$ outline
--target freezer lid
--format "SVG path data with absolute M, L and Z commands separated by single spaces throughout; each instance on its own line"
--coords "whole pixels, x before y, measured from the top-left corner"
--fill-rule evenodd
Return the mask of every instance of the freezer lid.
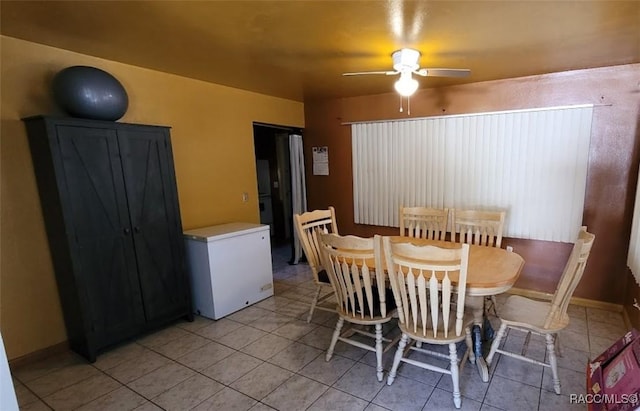
M 230 237 L 263 231 L 266 231 L 268 236 L 269 225 L 241 222 L 233 222 L 235 223 L 230 223 L 194 229 L 184 231 L 184 235 L 186 239 L 204 242 L 211 242 Z

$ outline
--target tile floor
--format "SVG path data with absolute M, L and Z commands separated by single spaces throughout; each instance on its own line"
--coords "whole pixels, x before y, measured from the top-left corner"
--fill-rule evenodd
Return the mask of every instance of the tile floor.
M 93 365 L 71 352 L 11 370 L 21 410 L 223 410 L 443 410 L 453 409 L 450 377 L 407 365 L 401 366 L 397 380 L 390 386 L 375 379 L 375 354 L 339 342 L 334 356 L 328 364 L 323 358 L 335 323 L 335 314 L 318 310 L 311 324 L 306 323 L 307 302 L 315 290 L 307 264 L 287 265 L 288 248 L 273 250 L 275 296 L 217 321 L 199 317 L 193 322 L 179 322 L 159 331 L 106 352 Z M 561 333 L 562 357 L 559 361 L 563 395 L 554 394 L 549 370 L 499 355 L 491 366 L 489 383 L 482 383 L 473 365 L 467 363 L 461 375 L 462 410 L 556 410 L 587 409 L 584 405 L 569 404 L 569 393 L 585 393 L 585 363 L 600 353 L 626 331 L 621 314 L 575 306 L 570 309 L 571 325 Z M 533 338 L 528 352 L 541 359 L 546 355 L 542 341 Z M 512 346 L 522 345 L 524 336 L 512 332 L 504 343 Z M 394 350 L 390 350 L 383 358 L 388 371 Z

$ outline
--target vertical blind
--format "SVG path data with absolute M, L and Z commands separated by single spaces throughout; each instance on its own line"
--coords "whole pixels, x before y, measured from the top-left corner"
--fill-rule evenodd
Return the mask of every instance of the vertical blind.
M 640 189 L 640 173 L 639 175 L 638 185 L 636 189 L 636 193 L 634 209 L 632 226 L 630 242 L 627 263 L 638 285 L 640 285 Z
M 505 235 L 512 237 L 553 241 L 573 242 L 582 223 L 593 105 L 435 117 L 397 121 L 386 121 L 352 124 L 353 185 L 355 223 L 399 227 L 398 214 L 399 206 L 422 206 L 438 208 L 479 209 L 506 209 Z

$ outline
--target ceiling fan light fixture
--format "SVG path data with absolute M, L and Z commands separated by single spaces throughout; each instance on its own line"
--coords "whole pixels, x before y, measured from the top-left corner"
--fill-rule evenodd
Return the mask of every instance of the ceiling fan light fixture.
M 421 54 L 419 51 L 413 49 L 405 48 L 396 51 L 392 53 L 393 66 L 395 70 L 400 72 L 417 70 L 419 66 L 418 62 Z
M 404 48 L 394 51 L 391 56 L 393 61 L 393 70 L 368 71 L 343 73 L 344 76 L 351 76 L 373 74 L 390 76 L 399 74 L 400 78 L 395 82 L 394 87 L 400 96 L 401 104 L 400 112 L 402 110 L 402 101 L 406 96 L 409 105 L 409 99 L 417 90 L 419 86 L 418 82 L 412 75 L 424 77 L 430 76 L 437 77 L 456 77 L 460 78 L 470 75 L 470 69 L 432 68 L 420 68 L 419 61 L 421 54 L 418 50 L 408 48 Z
M 395 89 L 401 96 L 408 97 L 414 94 L 418 88 L 419 84 L 417 80 L 413 79 L 410 72 L 402 72 L 400 79 L 396 81 L 394 85 Z

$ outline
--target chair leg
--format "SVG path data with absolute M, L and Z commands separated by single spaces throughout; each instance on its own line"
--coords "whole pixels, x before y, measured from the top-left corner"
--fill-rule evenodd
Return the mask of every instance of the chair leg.
M 495 295 L 491 295 L 490 298 L 492 303 L 493 311 L 496 317 L 499 317 L 497 310 L 497 300 Z
M 319 297 L 322 289 L 322 285 L 318 285 L 317 288 L 314 298 L 312 300 L 310 307 L 309 313 L 307 319 L 307 323 L 310 323 L 311 320 Z
M 408 339 L 408 335 L 403 333 L 399 343 L 398 347 L 394 356 L 394 359 L 392 367 L 388 375 L 387 381 L 387 385 L 391 385 L 395 379 L 398 367 L 402 358 L 406 344 L 407 346 Z
M 450 368 L 453 387 L 453 398 L 454 404 L 456 408 L 461 408 L 461 396 L 459 386 L 459 370 L 458 365 L 456 343 L 450 343 L 449 346 Z
M 383 346 L 382 324 L 375 324 L 375 331 L 376 341 L 375 346 L 377 365 L 377 378 L 380 383 L 383 379 L 383 368 L 382 364 Z
M 563 356 L 561 351 L 561 347 L 559 334 L 555 333 L 557 334 L 554 334 L 555 347 L 556 349 L 557 357 L 562 358 Z
M 554 336 L 551 334 L 546 334 L 545 337 L 546 339 L 547 351 L 549 354 L 549 358 L 550 366 L 552 370 L 553 378 L 553 383 L 556 394 L 561 394 L 560 383 L 557 367 L 557 361 L 554 343 Z
M 473 364 L 474 364 L 476 359 L 475 354 L 473 348 L 473 344 L 471 335 L 471 331 L 469 327 L 468 326 L 465 330 L 466 335 L 465 338 L 466 343 L 469 351 L 469 362 Z
M 487 357 L 486 356 L 486 361 L 487 365 L 490 365 L 495 354 L 497 349 L 499 348 L 500 343 L 504 336 L 507 328 L 507 325 L 504 323 L 502 323 L 496 335 L 495 335 L 493 343 L 492 343 L 490 351 Z
M 340 333 L 344 323 L 344 319 L 341 317 L 339 317 L 334 331 L 330 345 L 326 354 L 325 360 L 328 362 L 331 358 L 333 354 L 334 349 L 340 335 Z
M 522 356 L 526 356 L 530 339 L 532 333 L 529 330 L 526 335 L 525 339 L 521 353 Z

